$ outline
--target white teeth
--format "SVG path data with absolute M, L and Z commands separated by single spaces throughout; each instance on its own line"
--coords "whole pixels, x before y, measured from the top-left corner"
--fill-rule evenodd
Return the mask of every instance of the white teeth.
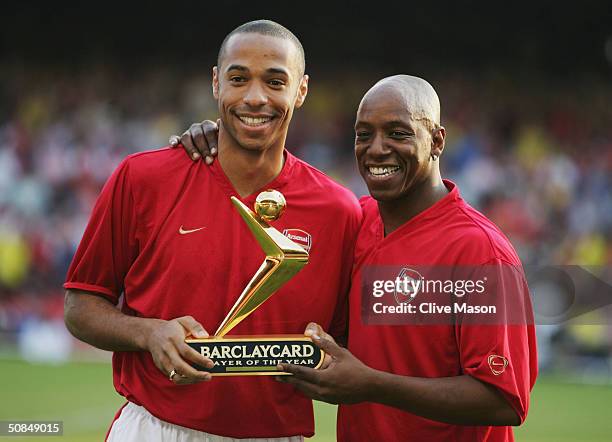
M 368 169 L 370 173 L 371 174 L 375 176 L 387 176 L 392 174 L 396 172 L 400 169 L 399 166 L 394 166 L 374 167 L 370 166 Z
M 242 122 L 250 126 L 258 126 L 266 123 L 271 120 L 271 117 L 252 117 L 242 116 L 240 117 L 239 117 Z

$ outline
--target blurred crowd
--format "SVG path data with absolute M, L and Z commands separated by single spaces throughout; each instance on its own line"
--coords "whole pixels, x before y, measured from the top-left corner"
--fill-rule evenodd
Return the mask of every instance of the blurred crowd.
M 149 68 L 136 71 L 104 66 L 74 69 L 29 69 L 22 66 L 10 66 L 1 73 L 0 99 L 0 333 L 14 333 L 30 320 L 62 318 L 62 281 L 102 184 L 126 154 L 165 146 L 170 135 L 184 131 L 192 122 L 216 118 L 216 104 L 211 95 L 209 68 L 184 71 L 166 68 Z M 612 87 L 608 83 L 589 78 L 562 81 L 489 72 L 477 75 L 457 73 L 426 77 L 438 91 L 442 105 L 442 122 L 447 130 L 447 145 L 441 160 L 444 176 L 458 183 L 465 199 L 486 214 L 509 236 L 525 264 L 572 264 L 610 267 L 612 261 Z M 379 76 L 328 72 L 312 77 L 305 107 L 296 113 L 287 148 L 361 195 L 367 192 L 354 166 L 352 125 L 360 97 Z M 610 327 L 602 327 L 596 339 L 584 338 L 610 355 Z

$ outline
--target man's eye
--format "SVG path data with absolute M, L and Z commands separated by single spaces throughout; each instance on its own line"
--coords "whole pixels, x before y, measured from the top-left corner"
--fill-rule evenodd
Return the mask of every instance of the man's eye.
M 397 139 L 404 139 L 410 136 L 411 134 L 407 132 L 399 131 L 393 131 L 388 135 L 392 138 Z
M 362 140 L 368 138 L 370 134 L 368 133 L 370 132 L 363 131 L 359 131 L 357 132 L 356 133 L 356 138 Z
M 246 80 L 246 78 L 241 76 L 232 76 L 231 78 L 230 76 L 230 81 L 233 82 L 239 83 L 247 81 Z
M 268 83 L 272 86 L 276 87 L 280 87 L 284 85 L 284 82 L 280 80 L 270 80 Z

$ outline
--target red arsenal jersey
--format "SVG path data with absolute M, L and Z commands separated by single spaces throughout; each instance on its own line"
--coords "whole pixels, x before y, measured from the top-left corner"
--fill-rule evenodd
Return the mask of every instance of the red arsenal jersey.
M 534 384 L 537 372 L 535 336 L 527 288 L 519 259 L 506 237 L 485 217 L 463 201 L 456 186 L 448 181 L 444 181 L 450 194 L 385 237 L 376 201 L 369 197 L 363 197 L 364 220 L 356 246 L 356 260 L 350 296 L 349 350 L 364 363 L 376 369 L 400 375 L 429 378 L 457 376 L 466 374 L 496 387 L 508 401 L 523 421 L 529 407 L 529 394 Z M 508 280 L 496 287 L 497 307 L 507 306 L 513 321 L 455 320 L 446 322 L 438 320 L 424 325 L 412 323 L 399 324 L 391 319 L 392 325 L 373 323 L 368 296 L 373 296 L 364 285 L 364 274 L 373 268 L 386 269 L 394 267 L 404 269 L 465 268 L 494 270 L 510 268 L 516 282 L 509 285 Z M 347 441 L 484 441 L 497 442 L 514 440 L 511 427 L 476 426 L 458 426 L 432 421 L 395 408 L 373 403 L 362 403 L 354 405 L 340 405 L 338 419 L 338 440 Z M 420 302 L 427 307 L 433 303 L 422 303 L 427 294 L 422 290 L 409 303 L 403 297 L 394 306 L 416 305 Z M 392 304 L 398 292 L 384 294 L 376 293 L 376 302 L 389 298 Z M 517 321 L 514 306 L 524 304 L 524 320 Z M 413 280 L 426 282 L 427 274 L 422 270 L 423 277 L 412 275 Z M 417 309 L 422 319 L 427 316 Z
M 263 260 L 265 255 L 230 201 L 230 196 L 238 196 L 217 161 L 212 166 L 190 160 L 181 149 L 162 149 L 132 155 L 122 162 L 103 188 L 68 273 L 65 288 L 97 292 L 116 304 L 124 293 L 123 311 L 134 316 L 167 319 L 191 315 L 212 335 Z M 302 334 L 308 322 L 314 321 L 338 335 L 346 326 L 346 306 L 355 240 L 361 221 L 361 210 L 354 194 L 286 151 L 284 166 L 279 176 L 264 188 L 281 191 L 288 202 L 283 216 L 271 224 L 310 251 L 310 261 L 300 272 L 251 315 L 231 331 L 230 335 Z M 238 438 L 301 435 L 310 436 L 314 433 L 311 401 L 292 387 L 265 376 L 213 378 L 210 382 L 181 386 L 173 384 L 155 366 L 149 352 L 116 352 L 113 357 L 114 385 L 119 393 L 165 421 L 214 434 Z M 259 191 L 241 200 L 251 209 Z

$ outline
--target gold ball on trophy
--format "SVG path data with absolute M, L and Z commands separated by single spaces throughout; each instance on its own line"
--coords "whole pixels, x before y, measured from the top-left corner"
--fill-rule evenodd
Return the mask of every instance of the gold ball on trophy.
M 260 193 L 257 197 L 254 205 L 255 211 L 259 216 L 261 218 L 266 221 L 275 221 L 281 216 L 286 206 L 286 201 L 283 195 L 279 191 L 273 190 L 267 190 Z

